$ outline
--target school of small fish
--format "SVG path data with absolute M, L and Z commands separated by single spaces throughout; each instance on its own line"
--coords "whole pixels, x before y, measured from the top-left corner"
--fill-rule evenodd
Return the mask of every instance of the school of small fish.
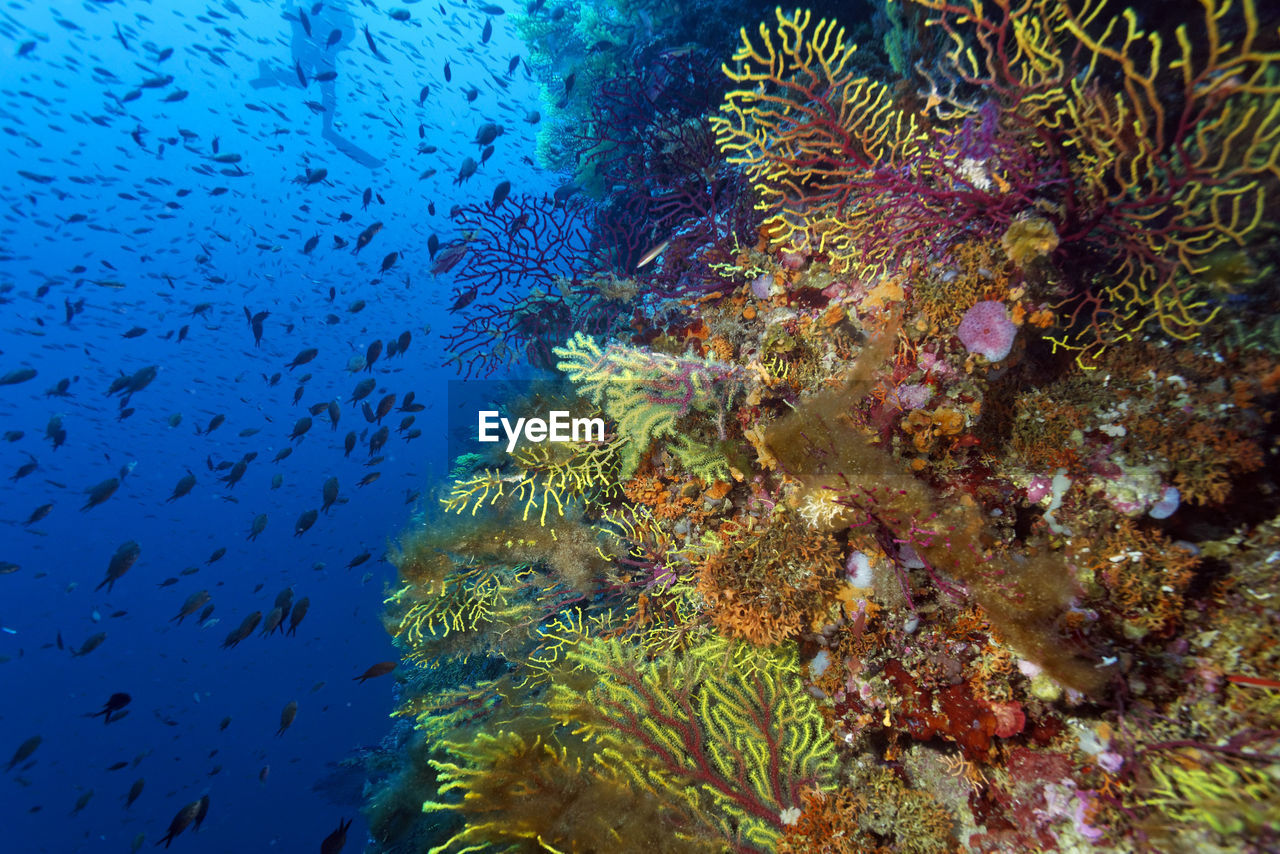
M 0 731 L 13 747 L 0 786 L 7 833 L 15 817 L 50 816 L 38 832 L 50 850 L 72 850 L 92 836 L 176 849 L 209 838 L 207 850 L 343 850 L 352 818 L 315 817 L 270 794 L 298 762 L 336 762 L 355 745 L 317 728 L 327 716 L 384 716 L 391 699 L 366 700 L 396 672 L 394 658 L 378 623 L 376 584 L 387 536 L 415 506 L 426 478 L 424 431 L 441 430 L 446 357 L 433 330 L 468 297 L 449 288 L 449 272 L 466 260 L 466 241 L 449 216 L 467 203 L 495 210 L 522 193 L 549 192 L 556 182 L 536 169 L 530 156 L 540 97 L 507 11 L 544 15 L 541 1 L 521 11 L 467 0 L 220 0 L 43 4 L 18 0 L 0 10 L 0 415 L 8 489 L 0 503 L 0 678 Z M 269 838 L 257 839 L 229 805 L 254 801 L 287 818 Z M 64 757 L 110 753 L 116 760 L 72 766 L 52 756 Z

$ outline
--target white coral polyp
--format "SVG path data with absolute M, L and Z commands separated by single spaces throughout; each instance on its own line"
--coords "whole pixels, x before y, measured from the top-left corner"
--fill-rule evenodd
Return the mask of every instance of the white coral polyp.
M 808 492 L 798 512 L 803 520 L 812 528 L 821 530 L 833 527 L 840 519 L 847 509 L 838 503 L 834 493 L 824 490 Z

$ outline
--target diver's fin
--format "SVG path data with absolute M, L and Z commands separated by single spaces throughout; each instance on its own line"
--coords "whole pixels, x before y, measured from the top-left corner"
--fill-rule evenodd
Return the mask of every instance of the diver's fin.
M 337 149 L 356 162 L 370 169 L 376 169 L 384 165 L 384 161 L 365 151 L 348 140 L 338 134 L 330 128 L 326 128 L 322 134 L 323 138 L 332 142 Z

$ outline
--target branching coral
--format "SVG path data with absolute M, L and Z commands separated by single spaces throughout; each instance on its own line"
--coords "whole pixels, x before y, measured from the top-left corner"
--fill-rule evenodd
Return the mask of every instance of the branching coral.
M 732 162 L 743 165 L 761 198 L 758 206 L 774 213 L 765 223 L 777 242 L 796 250 L 810 248 L 828 253 L 840 266 L 864 268 L 899 260 L 911 241 L 898 245 L 886 235 L 852 235 L 842 224 L 847 217 L 872 229 L 890 228 L 890 223 L 875 216 L 877 207 L 891 203 L 891 193 L 878 191 L 874 177 L 909 171 L 919 158 L 917 118 L 893 109 L 889 86 L 856 75 L 850 64 L 856 47 L 845 43 L 845 30 L 832 21 L 821 20 L 809 34 L 810 12 L 800 11 L 789 17 L 777 10 L 777 35 L 761 24 L 757 46 L 743 29 L 743 44 L 733 57 L 739 68 L 724 67 L 725 74 L 740 87 L 728 93 L 719 115 L 711 119 L 719 143 Z
M 455 274 L 455 298 L 450 310 L 460 313 L 462 323 L 444 337 L 453 362 L 463 376 L 487 376 L 500 368 L 523 360 L 544 367 L 550 363 L 551 347 L 577 329 L 596 334 L 613 329 L 625 304 L 607 297 L 592 282 L 600 268 L 592 234 L 593 213 L 579 199 L 560 202 L 547 197 L 513 196 L 495 210 L 481 204 L 464 207 L 454 220 L 464 236 L 457 251 L 463 253 Z
M 776 845 L 785 811 L 798 806 L 805 786 L 829 787 L 834 766 L 834 752 L 815 703 L 794 678 L 795 650 L 770 658 L 715 638 L 693 647 L 684 655 L 645 662 L 642 648 L 615 641 L 599 641 L 580 645 L 570 656 L 583 671 L 582 684 L 557 683 L 550 704 L 554 716 L 594 742 L 597 761 L 629 780 L 638 790 L 652 792 L 685 808 L 739 850 L 770 850 Z
M 455 480 L 448 495 L 442 502 L 446 511 L 461 514 L 469 511 L 472 517 L 483 508 L 509 502 L 522 505 L 522 520 L 527 520 L 531 511 L 537 512 L 539 524 L 546 525 L 548 510 L 555 509 L 555 516 L 564 517 L 566 505 L 575 502 L 588 506 L 599 504 L 619 494 L 618 480 L 619 455 L 624 439 L 602 444 L 572 442 L 534 445 L 520 449 L 512 455 L 514 471 L 486 469 L 479 474 Z
M 454 810 L 465 816 L 465 827 L 445 842 L 430 849 L 431 854 L 485 850 L 535 850 L 555 852 L 607 851 L 620 852 L 670 851 L 690 854 L 716 850 L 711 841 L 681 830 L 691 823 L 688 817 L 647 791 L 634 789 L 627 780 L 597 766 L 590 757 L 544 741 L 540 735 L 526 737 L 517 732 L 504 730 L 495 734 L 481 733 L 472 742 L 446 741 L 440 745 L 449 758 L 430 761 L 439 777 L 438 797 L 461 791 L 461 801 L 425 801 L 423 810 Z
M 557 365 L 585 397 L 598 406 L 616 423 L 619 437 L 627 443 L 622 449 L 621 476 L 629 478 L 654 439 L 675 434 L 679 420 L 691 414 L 699 414 L 710 420 L 720 439 L 724 439 L 727 428 L 727 413 L 741 384 L 740 370 L 734 366 L 696 358 L 670 356 L 615 344 L 601 348 L 590 336 L 579 333 L 553 352 L 562 360 Z
M 761 24 L 756 40 L 747 35 L 725 72 L 739 87 L 729 93 L 714 123 L 721 146 L 753 179 L 776 240 L 789 248 L 825 252 L 834 264 L 867 275 L 919 263 L 963 238 L 999 238 L 1033 214 L 1058 254 L 1070 249 L 1093 265 L 1066 283 L 1073 327 L 1056 343 L 1080 351 L 1126 338 L 1149 320 L 1179 340 L 1194 337 L 1215 311 L 1193 295 L 1193 279 L 1224 246 L 1245 244 L 1262 219 L 1267 182 L 1280 179 L 1280 87 L 1270 75 L 1280 64 L 1280 53 L 1263 50 L 1253 0 L 1241 3 L 1242 33 L 1235 41 L 1225 35 L 1235 20 L 1229 3 L 1204 0 L 1204 51 L 1195 51 L 1186 26 L 1177 28 L 1177 53 L 1165 62 L 1160 34 L 1142 31 L 1132 10 L 1104 24 L 1105 0 L 1091 0 L 1075 11 L 1060 0 L 986 1 L 917 0 L 951 40 L 951 49 L 936 69 L 922 68 L 932 85 L 921 111 L 900 104 L 884 84 L 855 75 L 843 29 L 824 19 L 811 29 L 810 13 L 778 14 L 776 31 Z M 975 88 L 984 100 L 962 100 L 956 93 Z
M 602 236 L 611 247 L 612 262 L 620 269 L 634 271 L 644 252 L 662 244 L 663 252 L 645 271 L 646 292 L 667 296 L 724 289 L 728 283 L 713 274 L 707 262 L 722 259 L 728 244 L 752 235 L 758 221 L 746 182 L 739 171 L 728 168 L 706 117 L 723 88 L 702 52 L 690 52 L 677 55 L 662 55 L 648 68 L 628 69 L 601 84 L 594 95 L 592 121 L 581 124 L 573 139 L 580 156 L 580 179 L 588 189 L 597 185 L 606 189 L 602 207 L 611 228 Z M 634 181 L 635 175 L 645 175 L 645 181 Z
M 1140 847 L 1188 830 L 1200 844 L 1272 846 L 1277 733 L 1275 597 L 1269 597 L 1276 547 L 1273 420 L 1280 370 L 1265 354 L 1230 352 L 1215 327 L 1192 347 L 1124 339 L 1151 317 L 1173 336 L 1193 335 L 1221 297 L 1256 306 L 1252 291 L 1230 290 L 1268 179 L 1275 92 L 1253 70 L 1271 64 L 1252 5 L 1205 0 L 1207 43 L 1187 49 L 1171 23 L 1159 41 L 1091 0 L 917 0 L 904 23 L 934 17 L 924 93 L 865 80 L 836 25 L 782 13 L 740 49 L 714 152 L 703 124 L 665 109 L 662 88 L 716 84 L 661 76 L 698 67 L 697 46 L 644 66 L 603 92 L 618 108 L 577 140 L 615 140 L 585 153 L 612 182 L 599 209 L 541 203 L 551 230 L 570 222 L 580 252 L 552 274 L 521 266 L 541 255 L 520 202 L 493 210 L 445 256 L 466 280 L 456 309 L 493 305 L 493 325 L 471 327 L 474 342 L 533 341 L 576 389 L 576 402 L 524 399 L 507 414 L 564 409 L 609 420 L 603 443 L 525 445 L 503 460 L 461 459 L 439 519 L 418 521 L 394 557 L 402 585 L 387 598 L 386 621 L 405 657 L 397 718 L 418 739 L 402 782 L 376 825 L 381 850 L 494 851 L 989 851 Z M 728 155 L 756 185 L 772 226 L 743 242 L 719 208 Z M 994 367 L 969 352 L 985 346 L 957 328 L 990 309 L 1015 345 Z M 1062 317 L 1060 346 L 1107 345 L 1088 372 L 1035 337 Z M 664 241 L 654 224 L 674 230 L 666 256 L 636 269 L 637 254 Z M 631 327 L 589 332 L 602 301 Z M 700 276 L 718 279 L 714 294 L 666 298 Z M 401 833 L 407 803 L 419 817 L 412 842 Z M 494 344 L 479 344 L 470 364 L 482 371 Z M 1211 143 L 1245 164 L 1204 155 Z
M 599 633 L 613 626 L 622 609 L 616 597 L 622 586 L 603 548 L 610 540 L 575 515 L 567 516 L 553 527 L 519 520 L 509 508 L 507 514 L 496 508 L 478 519 L 450 517 L 412 529 L 391 556 L 400 574 L 400 585 L 386 600 L 385 625 L 404 651 L 404 661 L 427 670 L 472 662 L 464 686 L 409 696 L 398 715 L 415 718 L 418 729 L 440 735 L 480 721 L 492 721 L 517 712 L 529 694 L 543 685 L 566 651 L 590 632 Z
M 1280 824 L 1280 800 L 1276 793 L 1275 775 L 1280 769 L 1280 759 L 1273 757 L 1270 763 L 1259 764 L 1216 757 L 1170 756 L 1148 766 L 1152 777 L 1149 793 L 1141 802 L 1143 806 L 1155 808 L 1170 820 L 1195 832 L 1202 832 L 1207 828 L 1223 839 L 1251 838 L 1260 840 L 1269 837 L 1271 842 L 1277 841 L 1276 829 Z

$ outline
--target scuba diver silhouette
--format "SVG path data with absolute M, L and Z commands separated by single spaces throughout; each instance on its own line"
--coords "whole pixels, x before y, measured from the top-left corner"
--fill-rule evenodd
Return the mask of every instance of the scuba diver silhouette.
M 322 136 L 348 157 L 371 169 L 380 167 L 384 162 L 339 134 L 335 127 L 337 54 L 348 47 L 356 32 L 355 22 L 344 0 L 326 0 L 311 7 L 314 15 L 302 6 L 293 6 L 290 0 L 284 0 L 284 17 L 292 23 L 291 49 L 293 68 L 285 69 L 264 60 L 259 60 L 259 77 L 249 82 L 254 89 L 280 86 L 306 88 L 312 83 L 318 84 L 321 92 L 322 122 Z

